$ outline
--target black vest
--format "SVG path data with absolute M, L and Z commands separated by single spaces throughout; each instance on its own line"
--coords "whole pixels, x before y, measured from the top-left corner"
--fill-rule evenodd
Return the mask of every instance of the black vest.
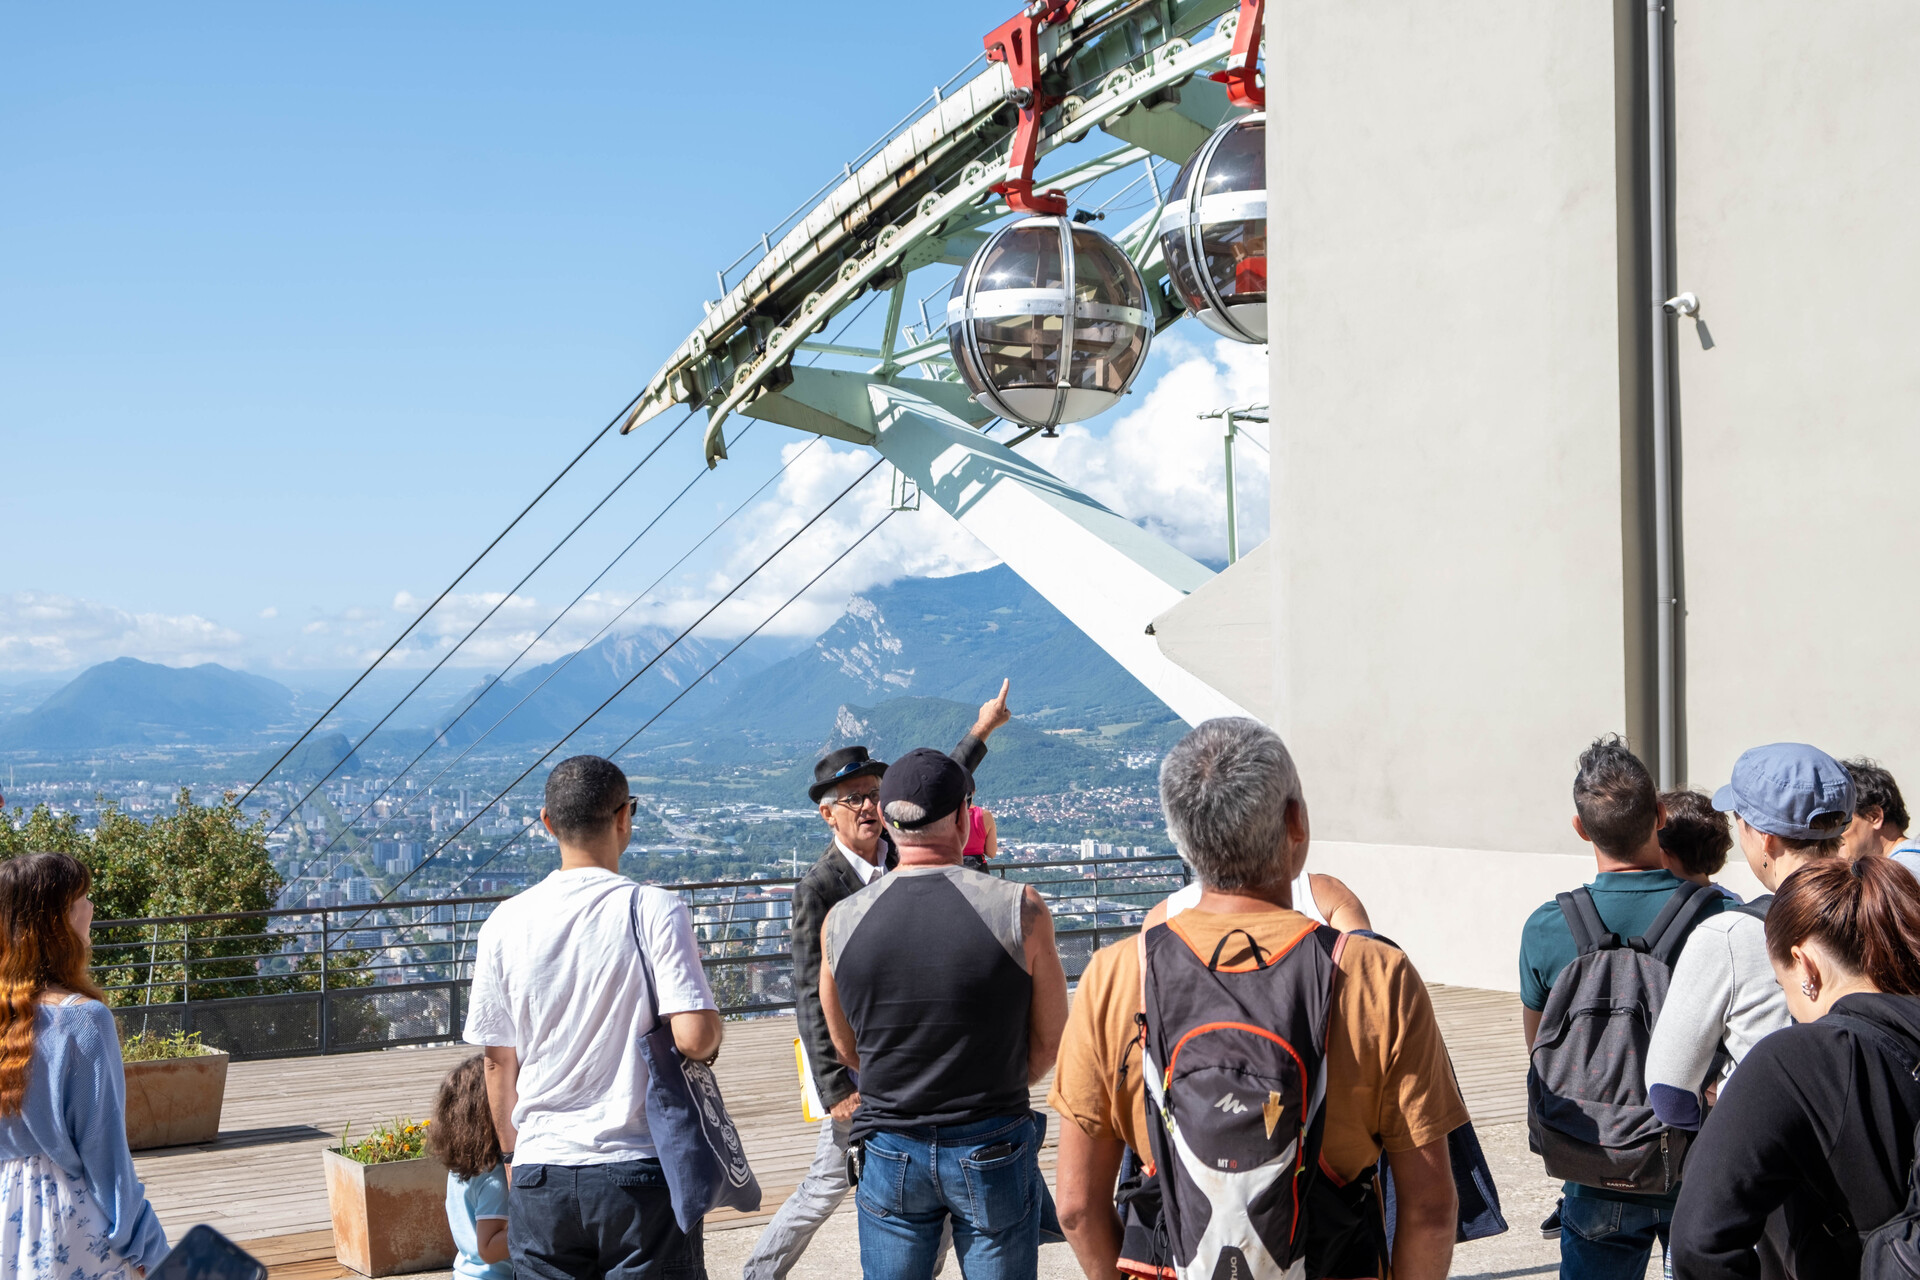
M 855 1034 L 862 1103 L 855 1117 L 855 1133 L 970 1123 L 1029 1111 L 1027 1068 L 1032 981 L 1025 967 L 1021 885 L 960 867 L 902 867 L 837 905 L 828 921 L 824 949 L 843 1008 Z

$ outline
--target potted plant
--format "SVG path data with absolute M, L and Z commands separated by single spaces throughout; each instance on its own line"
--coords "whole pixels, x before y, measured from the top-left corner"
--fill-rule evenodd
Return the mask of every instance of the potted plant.
M 213 1142 L 218 1136 L 229 1058 L 228 1053 L 202 1045 L 199 1034 L 154 1035 L 142 1032 L 121 1043 L 126 1085 L 126 1128 L 130 1148 L 138 1150 Z
M 402 1120 L 376 1128 L 367 1136 L 354 1142 L 345 1131 L 338 1147 L 323 1151 L 337 1258 L 340 1263 L 364 1275 L 375 1277 L 449 1268 L 456 1254 L 446 1215 L 447 1174 L 445 1167 L 425 1152 L 426 1123 Z

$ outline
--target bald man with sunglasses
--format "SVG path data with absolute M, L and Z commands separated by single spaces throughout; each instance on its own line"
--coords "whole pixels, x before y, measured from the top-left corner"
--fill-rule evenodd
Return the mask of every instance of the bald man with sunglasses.
M 816 764 L 809 796 L 832 834 L 824 853 L 794 888 L 791 925 L 792 975 L 798 1030 L 822 1104 L 831 1114 L 822 1123 L 815 1157 L 807 1175 L 765 1229 L 744 1269 L 744 1280 L 777 1280 L 788 1275 L 814 1234 L 839 1205 L 848 1191 L 845 1162 L 851 1120 L 860 1100 L 855 1080 L 835 1052 L 820 1001 L 821 929 L 830 908 L 895 867 L 899 858 L 887 833 L 878 802 L 879 785 L 888 765 L 872 757 L 865 746 L 849 746 L 830 752 Z M 987 738 L 1011 719 L 1007 704 L 1010 683 L 1004 680 L 999 694 L 982 705 L 975 723 L 949 755 L 971 774 L 987 753 Z

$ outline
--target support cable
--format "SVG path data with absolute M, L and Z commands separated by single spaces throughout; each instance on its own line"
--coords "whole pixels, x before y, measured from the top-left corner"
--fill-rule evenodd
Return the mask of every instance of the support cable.
M 641 397 L 636 395 L 627 406 L 594 435 L 575 457 L 553 477 L 527 505 L 487 546 L 353 682 L 237 800 L 236 805 L 244 803 L 272 774 L 342 703 L 454 589 L 585 456 L 600 440 L 629 414 Z
M 373 906 L 383 903 L 428 865 L 483 814 L 508 794 L 611 704 L 723 605 L 756 577 L 776 558 L 823 518 L 885 463 L 885 458 L 876 458 L 875 462 L 857 477 L 707 608 L 704 612 L 642 666 L 591 712 L 544 752 L 507 786 L 496 793 L 452 832 L 414 868 L 392 886 Z M 363 912 L 347 930 L 356 927 L 367 915 Z
M 568 543 L 678 432 L 693 416 L 691 409 L 551 548 L 452 646 L 433 665 L 337 762 L 297 800 L 265 834 L 270 835 L 276 832 L 336 773 L 436 674 L 514 597 L 516 593 Z
M 719 521 L 697 542 L 611 618 L 592 636 L 575 649 L 532 689 L 522 696 L 520 700 L 500 716 L 481 734 L 465 747 L 452 759 L 445 764 L 433 778 L 428 780 L 427 787 L 431 788 L 455 766 L 482 743 L 496 729 L 543 689 L 549 683 L 556 678 L 579 657 L 594 645 L 615 625 L 654 591 L 663 582 L 683 565 L 696 552 L 776 481 L 810 449 L 821 437 L 814 437 L 796 453 L 733 510 Z M 303 868 L 298 879 L 304 879 L 313 863 L 331 847 L 335 840 L 354 824 L 358 822 L 380 797 L 376 797 L 375 801 L 371 802 L 345 826 L 339 834 L 329 838 L 328 843 L 311 858 Z M 688 492 L 699 479 L 709 473 L 703 467 L 666 509 L 662 511 L 648 527 L 649 529 Z M 401 776 L 423 757 L 433 744 L 429 743 L 402 772 L 389 784 L 388 791 L 399 781 Z M 369 842 L 379 835 L 394 818 L 390 816 L 381 820 L 380 824 L 364 839 Z M 735 439 L 735 443 L 744 438 L 752 426 L 751 422 Z M 641 534 L 628 544 L 627 551 L 645 534 L 644 528 Z M 329 863 L 327 871 L 328 879 L 336 868 L 335 864 Z M 576 596 L 575 603 L 586 594 L 584 589 L 580 596 Z M 549 624 L 549 629 L 560 619 L 556 618 L 554 623 Z M 523 649 L 521 657 L 528 651 Z M 623 549 L 621 557 L 627 553 Z M 587 589 L 591 590 L 591 582 Z M 536 636 L 534 644 L 539 640 Z M 499 682 L 497 677 L 493 683 Z
M 677 703 L 772 622 L 878 530 L 897 512 L 891 509 L 779 607 L 697 677 L 692 682 L 609 753 L 608 759 L 615 758 Z M 474 868 L 444 896 L 455 897 L 466 884 L 526 835 L 539 820 L 537 812 L 520 830 L 512 835 L 483 862 Z
M 577 606 L 580 602 L 687 494 L 709 472 L 703 467 L 594 578 L 498 673 L 489 678 L 461 711 L 441 728 L 391 780 L 309 858 L 289 885 L 306 878 L 316 862 L 326 855 L 333 845 L 352 830 L 376 804 L 392 793 L 394 789 L 445 736 L 556 626 Z M 428 789 L 525 702 L 523 698 L 427 783 Z M 632 601 L 561 664 L 561 669 L 594 643 L 644 596 L 644 592 Z M 392 820 L 389 815 L 362 842 L 376 839 Z M 326 875 L 330 878 L 337 865 L 329 862 Z M 535 692 L 557 673 L 557 669 L 537 686 Z M 751 424 L 736 440 L 744 437 Z

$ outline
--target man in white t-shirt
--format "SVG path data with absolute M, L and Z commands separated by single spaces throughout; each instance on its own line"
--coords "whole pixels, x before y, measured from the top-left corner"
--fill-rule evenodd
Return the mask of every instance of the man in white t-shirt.
M 635 1280 L 665 1275 L 705 1277 L 700 1229 L 683 1234 L 675 1222 L 665 1177 L 648 1132 L 644 1105 L 647 1075 L 639 1041 L 665 1017 L 681 1054 L 708 1063 L 718 1056 L 722 1030 L 685 905 L 663 889 L 639 886 L 617 872 L 619 857 L 631 839 L 634 804 L 623 771 L 599 756 L 575 756 L 554 767 L 547 781 L 541 819 L 560 843 L 561 867 L 539 883 L 498 906 L 479 934 L 464 1039 L 485 1049 L 488 1096 L 510 1179 L 509 1236 L 514 1272 L 525 1280 Z M 659 990 L 650 994 L 639 946 L 644 946 Z

